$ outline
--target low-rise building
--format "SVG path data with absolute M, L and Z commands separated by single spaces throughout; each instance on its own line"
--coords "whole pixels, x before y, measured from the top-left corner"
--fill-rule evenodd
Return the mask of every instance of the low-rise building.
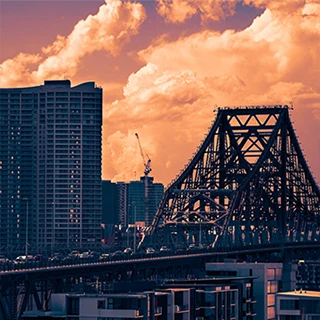
M 23 315 L 23 319 L 33 319 L 42 320 L 46 319 L 71 320 L 98 320 L 121 319 L 140 319 L 149 320 L 166 319 L 191 320 L 190 315 L 190 289 L 169 289 L 158 292 L 151 291 L 140 293 L 116 294 L 68 294 L 64 293 L 51 295 L 51 311 L 38 311 L 40 310 L 26 311 Z
M 296 291 L 276 293 L 276 306 L 277 320 L 288 320 L 286 319 L 295 320 L 320 320 L 320 291 L 294 290 Z
M 287 290 L 294 290 L 296 283 L 296 265 L 277 263 L 250 263 L 242 262 L 240 263 L 234 262 L 212 263 L 206 263 L 206 271 L 208 275 L 219 277 L 223 276 L 227 277 L 234 276 L 240 276 L 244 277 L 249 276 L 254 276 L 253 286 L 251 288 L 247 288 L 244 290 L 252 291 L 252 295 L 257 302 L 258 308 L 256 308 L 256 320 L 276 320 L 275 299 L 275 294 L 280 291 Z
M 229 277 L 210 277 L 202 279 L 178 280 L 167 281 L 161 288 L 169 287 L 178 288 L 189 288 L 194 292 L 190 294 L 191 304 L 191 309 L 190 313 L 191 319 L 204 320 L 208 320 L 212 319 L 219 320 L 248 320 L 254 319 L 256 315 L 255 308 L 256 302 L 252 294 L 252 285 L 255 277 Z

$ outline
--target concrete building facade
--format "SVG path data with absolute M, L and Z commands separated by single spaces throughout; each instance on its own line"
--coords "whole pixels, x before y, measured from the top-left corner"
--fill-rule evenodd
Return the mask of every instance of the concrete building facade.
M 303 289 L 289 292 L 282 292 L 276 294 L 276 306 L 277 320 L 320 320 L 320 291 L 316 291 L 302 290 Z
M 71 320 L 91 320 L 124 319 L 158 320 L 173 320 L 177 319 L 182 320 L 193 320 L 190 316 L 190 289 L 170 289 L 163 291 L 148 291 L 140 293 L 116 294 L 51 294 L 51 311 L 41 311 L 37 310 L 31 311 L 26 311 L 23 315 L 23 319 L 37 319 L 42 320 L 46 319 Z
M 94 82 L 87 82 L 71 88 L 70 80 L 49 80 L 40 86 L 24 88 L 0 89 L 0 196 L 0 240 L 2 249 L 14 246 L 22 248 L 27 243 L 30 248 L 41 250 L 50 247 L 92 246 L 101 240 L 101 137 L 102 115 L 102 89 L 96 87 Z
M 34 310 L 26 311 L 23 315 L 23 319 L 56 319 L 63 320 L 67 319 L 92 320 L 123 319 L 168 320 L 232 320 L 255 319 L 255 313 L 246 311 L 247 315 L 243 316 L 242 300 L 246 292 L 242 292 L 242 286 L 251 283 L 252 277 L 244 278 L 235 277 L 231 278 L 209 279 L 179 282 L 172 285 L 168 284 L 150 291 L 126 293 L 94 294 L 52 294 L 50 303 L 51 307 L 51 311 L 44 311 Z M 250 306 L 251 301 L 243 305 Z
M 252 288 L 251 288 L 254 299 L 257 303 L 256 314 L 256 320 L 276 320 L 276 305 L 275 301 L 276 293 L 283 290 L 291 290 L 295 289 L 296 281 L 295 276 L 297 267 L 296 265 L 277 263 L 247 263 L 226 262 L 222 263 L 210 263 L 206 264 L 206 271 L 209 276 L 251 276 L 255 277 Z

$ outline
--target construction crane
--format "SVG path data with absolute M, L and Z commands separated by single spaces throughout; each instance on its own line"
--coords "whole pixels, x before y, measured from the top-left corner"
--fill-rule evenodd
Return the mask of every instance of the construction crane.
M 146 161 L 140 141 L 138 133 L 135 133 L 135 135 L 138 141 L 141 155 L 143 160 L 144 168 L 144 176 L 140 178 L 144 183 L 144 190 L 145 196 L 144 194 L 145 210 L 145 218 L 144 220 L 146 225 L 148 226 L 150 222 L 149 219 L 149 201 L 148 197 L 149 179 L 148 174 L 152 171 L 151 166 L 151 160 L 147 154 L 146 155 L 146 156 L 148 160 Z
M 138 141 L 141 155 L 143 160 L 144 168 L 145 168 L 144 171 L 145 176 L 149 176 L 147 175 L 152 171 L 151 166 L 151 160 L 147 154 L 146 155 L 146 156 L 148 160 L 146 162 L 142 147 L 140 141 L 138 133 L 135 133 L 136 136 Z

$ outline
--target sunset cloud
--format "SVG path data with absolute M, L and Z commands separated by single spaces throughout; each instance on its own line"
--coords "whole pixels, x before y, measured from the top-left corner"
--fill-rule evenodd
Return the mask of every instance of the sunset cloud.
M 293 13 L 307 5 L 317 3 L 317 0 L 238 0 L 205 0 L 201 1 L 187 0 L 157 0 L 158 5 L 157 8 L 159 14 L 165 18 L 166 22 L 171 23 L 181 23 L 195 15 L 199 15 L 203 22 L 210 20 L 217 21 L 233 15 L 235 14 L 235 10 L 238 3 L 243 5 L 252 6 L 261 9 L 265 9 L 267 8 L 271 10 L 280 12 Z
M 75 26 L 72 32 L 66 37 L 59 35 L 54 43 L 42 49 L 43 56 L 19 54 L 16 58 L 5 60 L 0 66 L 0 87 L 10 87 L 23 85 L 38 84 L 45 79 L 61 78 L 65 77 L 70 78 L 74 76 L 78 70 L 81 59 L 85 56 L 94 52 L 103 50 L 112 55 L 117 55 L 125 43 L 129 41 L 131 36 L 136 35 L 141 24 L 146 19 L 144 7 L 140 3 L 124 2 L 117 0 L 105 0 L 106 3 L 100 7 L 97 15 L 90 15 L 84 20 L 79 21 Z M 38 63 L 37 68 L 30 73 L 28 68 L 31 63 Z
M 0 87 L 39 85 L 44 79 L 67 78 L 77 82 L 88 81 L 78 70 L 85 58 L 96 51 L 105 51 L 110 60 L 99 60 L 96 64 L 110 63 L 110 70 L 117 69 L 117 74 L 123 73 L 121 78 L 113 79 L 114 73 L 105 79 L 101 76 L 97 79 L 104 91 L 103 164 L 103 178 L 127 181 L 143 175 L 143 165 L 135 133 L 139 133 L 144 152 L 151 157 L 152 175 L 156 180 L 167 183 L 182 169 L 194 152 L 214 119 L 213 111 L 217 106 L 285 104 L 292 101 L 299 118 L 296 127 L 306 141 L 305 146 L 312 153 L 319 152 L 315 147 L 318 142 L 315 137 L 320 137 L 319 127 L 320 113 L 320 68 L 319 64 L 320 48 L 320 2 L 316 0 L 205 0 L 201 1 L 187 0 L 157 0 L 157 10 L 162 17 L 161 22 L 174 23 L 162 32 L 159 27 L 150 45 L 136 53 L 144 41 L 133 43 L 129 53 L 120 55 L 119 59 L 112 60 L 132 37 L 138 33 L 146 15 L 143 3 L 115 0 L 106 0 L 97 13 L 78 22 L 68 36 L 58 35 L 53 43 L 43 48 L 40 54 L 21 54 L 0 64 Z M 220 32 L 205 29 L 207 21 L 224 19 L 235 14 L 239 5 L 259 7 L 259 15 L 243 31 L 227 30 Z M 192 34 L 184 30 L 187 35 L 176 39 L 175 32 L 189 26 L 182 23 L 197 15 L 201 18 L 203 31 Z M 155 31 L 150 29 L 147 37 Z
M 208 0 L 204 1 L 184 0 L 157 0 L 158 4 L 158 12 L 161 16 L 165 17 L 166 21 L 170 23 L 181 23 L 195 15 L 198 13 L 203 21 L 210 20 L 218 20 L 226 18 L 226 17 L 234 14 L 236 5 L 239 0 Z
M 36 55 L 20 53 L 15 57 L 11 59 L 8 59 L 1 64 L 0 65 L 0 86 L 6 87 L 7 86 L 16 86 L 17 84 L 22 85 L 27 85 L 33 82 L 33 78 L 30 71 L 30 67 L 37 63 L 41 61 L 40 55 Z
M 281 1 L 277 0 L 243 0 L 243 4 L 253 6 L 259 8 L 269 8 L 270 10 L 286 12 L 288 13 L 291 12 L 295 12 L 305 6 L 307 3 L 312 2 L 316 2 L 317 0 L 282 0 Z
M 222 33 L 207 31 L 200 32 L 171 42 L 163 38 L 139 53 L 139 57 L 146 64 L 138 71 L 130 75 L 124 90 L 124 98 L 106 106 L 105 119 L 107 135 L 117 128 L 118 134 L 122 133 L 121 142 L 124 150 L 128 150 L 132 141 L 132 132 L 142 129 L 146 138 L 144 149 L 151 150 L 155 178 L 160 171 L 159 180 L 168 182 L 174 173 L 178 172 L 192 155 L 189 150 L 195 150 L 214 116 L 212 112 L 216 104 L 220 106 L 278 104 L 288 104 L 292 101 L 296 109 L 310 110 L 305 116 L 319 115 L 312 110 L 319 107 L 318 99 L 320 93 L 318 56 L 320 55 L 320 12 L 315 2 L 302 5 L 300 1 L 287 2 L 288 6 L 276 6 L 274 1 L 251 1 L 251 5 L 266 7 L 265 11 L 247 28 L 239 32 L 228 30 Z M 125 159 L 107 154 L 103 159 L 108 162 L 110 156 L 114 165 L 115 177 L 127 180 L 132 179 L 132 168 L 126 171 Z M 113 143 L 109 140 L 105 148 L 113 150 Z M 105 175 L 109 175 L 108 169 L 106 165 Z

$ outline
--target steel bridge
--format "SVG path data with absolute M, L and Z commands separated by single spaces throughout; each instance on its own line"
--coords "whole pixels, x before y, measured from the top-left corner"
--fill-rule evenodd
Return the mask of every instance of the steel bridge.
M 7 270 L 0 271 L 0 320 L 12 320 L 21 319 L 23 313 L 28 307 L 31 301 L 38 310 L 50 310 L 50 299 L 51 293 L 58 293 L 74 291 L 75 284 L 87 280 L 93 281 L 93 277 L 98 277 L 101 282 L 112 284 L 116 280 L 117 282 L 126 281 L 131 281 L 171 277 L 169 278 L 185 277 L 191 274 L 199 276 L 205 265 L 205 262 L 210 260 L 212 253 L 201 253 L 160 256 L 141 256 L 137 255 L 136 257 L 124 256 L 112 261 L 103 262 L 77 263 L 65 265 L 53 265 L 49 263 L 35 267 L 30 264 L 30 266 L 22 266 Z
M 261 261 L 279 260 L 300 258 L 305 252 L 318 256 L 320 252 L 320 191 L 309 169 L 300 147 L 289 116 L 289 106 L 277 106 L 234 108 L 219 108 L 210 131 L 186 167 L 167 188 L 152 224 L 146 232 L 139 246 L 143 248 L 151 245 L 158 248 L 164 244 L 173 250 L 182 249 L 179 255 L 156 256 L 152 257 L 143 256 L 125 260 L 63 266 L 45 266 L 41 268 L 30 268 L 22 270 L 0 271 L 0 318 L 5 320 L 10 319 L 20 319 L 31 297 L 39 310 L 47 310 L 51 292 L 67 291 L 73 281 L 80 277 L 99 276 L 107 282 L 126 278 L 131 279 L 146 279 L 162 275 L 177 276 L 200 273 L 207 261 L 222 261 L 226 257 L 240 258 L 244 261 L 255 259 Z M 196 251 L 186 251 L 191 244 L 196 247 Z
M 310 171 L 301 149 L 289 116 L 290 108 L 286 105 L 258 107 L 219 108 L 213 125 L 192 159 L 166 190 L 155 217 L 141 244 L 155 243 L 161 245 L 166 244 L 173 248 L 176 244 L 205 244 L 213 247 L 259 245 L 274 243 L 288 243 L 310 241 L 320 241 L 320 190 Z
M 92 281 L 98 278 L 100 282 L 110 285 L 115 282 L 128 283 L 133 281 L 152 280 L 162 284 L 164 279 L 187 278 L 187 277 L 200 278 L 205 275 L 205 263 L 210 262 L 222 261 L 227 257 L 241 261 L 274 261 L 283 262 L 287 256 L 287 260 L 297 260 L 306 255 L 310 258 L 318 258 L 320 247 L 320 242 L 298 242 L 294 243 L 288 243 L 283 246 L 279 244 L 268 244 L 264 245 L 203 249 L 199 249 L 191 252 L 186 250 L 178 254 L 173 252 L 164 254 L 159 253 L 151 256 L 147 255 L 125 256 L 112 261 L 83 263 L 76 262 L 65 265 L 45 263 L 37 265 L 22 266 L 10 269 L 1 269 L 0 274 L 0 320 L 13 320 L 20 319 L 31 303 L 39 310 L 45 311 L 50 310 L 50 301 L 51 293 L 73 292 L 77 283 L 88 280 Z

